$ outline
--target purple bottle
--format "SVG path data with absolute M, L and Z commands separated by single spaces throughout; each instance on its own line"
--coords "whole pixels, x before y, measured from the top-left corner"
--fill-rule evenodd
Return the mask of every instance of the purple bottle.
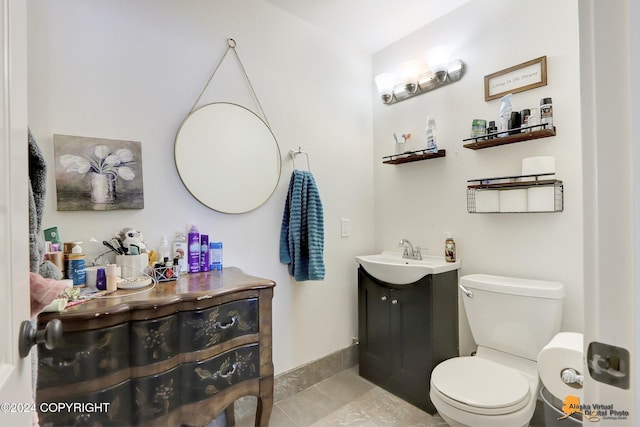
M 188 234 L 188 263 L 189 273 L 196 273 L 200 271 L 200 256 L 201 252 L 200 245 L 200 235 L 196 226 L 193 224 Z
M 209 255 L 209 236 L 205 234 L 200 234 L 200 248 L 201 252 L 200 257 L 200 271 L 205 272 L 210 270 Z

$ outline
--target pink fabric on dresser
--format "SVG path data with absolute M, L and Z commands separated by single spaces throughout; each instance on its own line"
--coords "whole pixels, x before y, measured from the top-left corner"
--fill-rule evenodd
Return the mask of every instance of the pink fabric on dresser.
M 61 294 L 62 294 L 66 286 L 65 282 L 52 279 L 45 278 L 38 274 L 31 272 L 30 275 L 30 290 L 31 312 L 31 316 L 32 318 L 36 316 L 48 305 Z

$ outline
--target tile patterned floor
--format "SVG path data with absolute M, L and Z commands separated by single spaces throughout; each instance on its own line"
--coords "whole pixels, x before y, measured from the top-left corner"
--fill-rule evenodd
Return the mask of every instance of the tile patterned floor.
M 438 415 L 432 416 L 369 382 L 358 375 L 357 366 L 341 372 L 294 395 L 275 403 L 269 427 L 319 427 L 352 426 L 417 427 L 448 426 Z M 254 413 L 236 420 L 236 427 L 252 427 L 254 422 Z

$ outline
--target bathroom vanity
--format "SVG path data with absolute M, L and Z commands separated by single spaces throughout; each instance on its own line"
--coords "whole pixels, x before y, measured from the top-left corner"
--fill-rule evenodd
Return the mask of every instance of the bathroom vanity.
M 359 374 L 367 379 L 431 414 L 436 412 L 429 398 L 429 388 L 431 372 L 436 365 L 447 359 L 458 356 L 458 314 L 457 269 L 436 274 L 429 274 L 412 283 L 404 284 L 393 284 L 379 280 L 370 274 L 360 264 L 358 273 Z
M 38 348 L 37 408 L 51 408 L 58 403 L 69 403 L 71 410 L 41 411 L 39 417 L 42 426 L 98 425 L 105 426 L 143 425 L 155 426 L 206 425 L 224 410 L 233 423 L 233 401 L 244 395 L 257 396 L 256 426 L 268 426 L 273 401 L 272 331 L 271 312 L 274 281 L 245 275 L 240 269 L 231 267 L 218 271 L 181 275 L 177 281 L 159 283 L 154 287 L 132 290 L 119 290 L 108 297 L 85 302 L 59 313 L 43 313 L 38 318 L 38 326 L 41 330 L 50 319 L 58 318 L 63 324 L 63 337 L 61 343 L 51 351 L 41 343 Z

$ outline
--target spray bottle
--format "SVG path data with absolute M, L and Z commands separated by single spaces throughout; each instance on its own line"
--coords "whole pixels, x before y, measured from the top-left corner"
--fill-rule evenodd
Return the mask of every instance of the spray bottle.
M 504 137 L 508 135 L 509 125 L 509 120 L 511 119 L 512 107 L 511 100 L 512 94 L 507 94 L 501 98 L 501 104 L 499 112 L 499 137 Z
M 427 152 L 432 153 L 437 153 L 438 149 L 436 142 L 436 125 L 434 116 L 428 116 L 427 119 L 426 133 L 427 141 Z
M 196 226 L 193 224 L 188 234 L 188 263 L 189 273 L 196 273 L 200 271 L 200 257 L 201 253 L 200 236 L 199 232 Z

